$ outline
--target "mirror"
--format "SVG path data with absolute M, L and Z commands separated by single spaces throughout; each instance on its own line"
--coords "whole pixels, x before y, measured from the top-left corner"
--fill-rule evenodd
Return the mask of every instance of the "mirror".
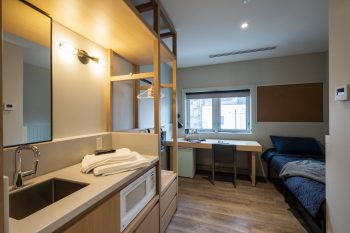
M 52 139 L 52 111 L 51 44 L 51 18 L 31 7 L 22 1 L 16 0 L 3 0 L 2 14 L 3 26 L 3 72 L 3 142 L 5 147 L 29 143 L 48 141 Z

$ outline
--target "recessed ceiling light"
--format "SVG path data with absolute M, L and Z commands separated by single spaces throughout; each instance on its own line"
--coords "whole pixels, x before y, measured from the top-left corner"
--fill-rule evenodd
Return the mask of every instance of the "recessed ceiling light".
M 242 0 L 243 3 L 246 4 L 250 3 L 252 1 L 250 0 Z
M 241 25 L 242 30 L 243 29 L 247 29 L 249 25 L 247 22 L 243 22 Z

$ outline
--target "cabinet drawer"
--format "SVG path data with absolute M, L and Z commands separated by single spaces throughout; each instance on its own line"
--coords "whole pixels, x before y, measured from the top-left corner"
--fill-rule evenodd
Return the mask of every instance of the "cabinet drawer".
M 170 186 L 161 197 L 160 202 L 161 211 L 160 209 L 160 211 L 162 217 L 169 206 L 174 197 L 177 193 L 177 179 L 175 179 Z
M 154 206 L 150 213 L 147 216 L 139 226 L 135 232 L 136 233 L 159 233 L 159 204 L 156 204 L 158 205 Z
M 99 204 L 93 209 L 89 211 L 89 212 L 82 216 L 77 220 L 73 220 L 71 226 L 69 222 L 64 229 L 60 230 L 60 229 L 55 232 L 74 233 L 88 233 L 103 232 L 110 233 L 115 232 L 119 232 L 120 226 L 120 199 L 119 192 L 110 197 L 106 200 Z
M 177 206 L 177 196 L 175 196 L 171 202 L 168 208 L 165 212 L 163 216 L 161 218 L 161 233 L 164 233 L 172 218 L 176 210 Z

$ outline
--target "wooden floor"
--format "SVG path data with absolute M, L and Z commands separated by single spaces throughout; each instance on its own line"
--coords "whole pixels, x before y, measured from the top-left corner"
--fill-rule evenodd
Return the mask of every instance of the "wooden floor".
M 238 180 L 238 184 L 236 189 L 234 189 L 232 183 L 223 181 L 216 181 L 215 185 L 210 184 L 208 179 L 202 176 L 197 176 L 193 179 L 179 178 L 179 202 L 178 209 L 167 230 L 166 233 L 223 233 L 236 232 L 245 233 L 249 232 L 256 233 L 264 232 L 269 233 L 293 233 L 306 232 L 302 226 L 290 211 L 281 194 L 269 183 L 258 183 L 256 187 L 252 187 L 249 181 L 242 180 Z

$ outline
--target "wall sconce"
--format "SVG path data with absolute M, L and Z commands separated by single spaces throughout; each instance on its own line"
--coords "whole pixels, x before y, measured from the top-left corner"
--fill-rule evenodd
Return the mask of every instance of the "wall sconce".
M 84 64 L 88 64 L 90 60 L 102 66 L 104 66 L 106 65 L 106 61 L 103 59 L 91 56 L 85 51 L 84 50 L 75 48 L 73 45 L 67 42 L 60 42 L 59 46 L 64 52 L 69 54 L 76 55 L 81 63 Z

